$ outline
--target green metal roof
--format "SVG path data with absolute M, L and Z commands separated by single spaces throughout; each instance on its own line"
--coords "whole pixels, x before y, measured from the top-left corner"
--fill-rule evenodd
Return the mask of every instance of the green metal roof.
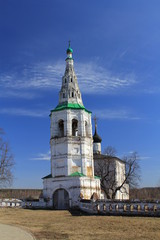
M 82 173 L 76 172 L 73 173 L 68 176 L 73 177 L 77 177 L 77 176 L 81 177 L 85 177 L 87 176 Z
M 67 50 L 67 55 L 69 53 L 73 53 L 73 49 L 69 47 Z
M 83 106 L 77 103 L 65 103 L 61 104 L 57 105 L 58 106 L 54 109 L 50 111 L 52 112 L 59 111 L 66 109 L 71 109 L 80 110 L 84 110 L 89 113 L 93 113 L 92 112 L 88 110 Z
M 68 176 L 73 177 L 85 177 L 87 176 L 82 173 L 76 172 L 73 173 Z M 100 177 L 96 176 L 94 176 L 94 179 L 100 179 Z
M 85 177 L 87 176 L 82 173 L 76 172 L 73 173 L 68 176 L 73 177 Z M 52 175 L 50 174 L 46 176 L 41 179 L 44 179 L 52 178 Z M 100 179 L 100 177 L 96 176 L 93 177 L 96 179 Z
M 100 177 L 96 176 L 93 177 L 96 179 L 100 179 Z

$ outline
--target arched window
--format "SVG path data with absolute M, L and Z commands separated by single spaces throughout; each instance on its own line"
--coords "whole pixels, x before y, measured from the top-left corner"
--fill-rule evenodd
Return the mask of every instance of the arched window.
M 60 120 L 58 124 L 59 130 L 59 137 L 63 137 L 64 135 L 64 121 L 62 120 Z
M 65 77 L 65 79 L 65 84 L 67 81 Z
M 71 77 L 71 81 L 72 83 L 72 79 Z
M 74 97 L 74 92 L 72 92 L 72 97 Z
M 63 98 L 65 98 L 65 93 L 63 93 Z
M 72 136 L 78 136 L 78 121 L 75 119 L 73 119 L 72 122 Z

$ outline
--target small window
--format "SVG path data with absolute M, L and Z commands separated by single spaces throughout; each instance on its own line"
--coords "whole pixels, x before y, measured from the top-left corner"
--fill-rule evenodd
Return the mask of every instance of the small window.
M 72 79 L 71 77 L 71 81 L 72 83 Z
M 74 97 L 74 92 L 72 92 L 72 97 Z
M 65 84 L 67 81 L 65 77 L 65 79 Z
M 63 93 L 63 98 L 65 98 L 65 93 Z

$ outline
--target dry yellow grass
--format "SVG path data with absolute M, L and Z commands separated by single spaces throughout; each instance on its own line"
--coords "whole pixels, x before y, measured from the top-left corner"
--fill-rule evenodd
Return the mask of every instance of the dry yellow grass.
M 0 223 L 10 224 L 12 225 L 19 226 L 31 232 L 35 236 L 37 240 L 56 239 L 67 239 L 71 240 L 75 239 L 88 240 L 90 239 L 95 240 L 101 239 L 116 240 L 149 240 L 147 239 L 156 240 L 160 240 L 160 218 L 152 218 L 130 217 L 121 217 L 99 216 L 73 216 L 67 211 L 38 210 L 14 209 L 0 209 Z

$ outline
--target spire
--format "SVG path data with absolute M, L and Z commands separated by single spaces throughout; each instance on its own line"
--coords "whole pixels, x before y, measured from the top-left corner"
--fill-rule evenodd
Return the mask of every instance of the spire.
M 66 66 L 64 75 L 62 78 L 62 86 L 59 95 L 59 105 L 64 104 L 78 104 L 84 108 L 81 96 L 81 93 L 79 88 L 77 78 L 74 69 L 72 54 L 73 54 L 73 50 L 71 47 L 71 41 L 69 41 L 69 43 L 68 47 L 66 51 L 67 55 L 67 58 L 65 59 L 66 63 Z
M 98 117 L 97 119 L 96 114 L 93 119 L 95 123 L 95 132 L 93 136 L 93 139 L 94 143 L 101 143 L 102 141 L 101 137 L 97 134 L 97 123 Z

